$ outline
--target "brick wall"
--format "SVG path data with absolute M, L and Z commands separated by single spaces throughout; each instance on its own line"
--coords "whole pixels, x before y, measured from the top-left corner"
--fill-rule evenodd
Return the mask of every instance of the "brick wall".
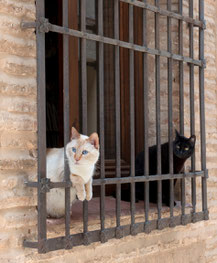
M 165 229 L 161 231 L 153 231 L 150 235 L 140 234 L 135 237 L 129 236 L 119 240 L 111 240 L 105 244 L 95 243 L 87 247 L 76 247 L 69 251 L 58 251 L 39 256 L 35 250 L 22 248 L 23 237 L 35 236 L 36 228 L 36 193 L 31 189 L 24 187 L 24 180 L 34 180 L 37 174 L 36 155 L 37 128 L 36 107 L 36 53 L 35 36 L 33 30 L 20 30 L 20 21 L 25 20 L 31 21 L 35 19 L 35 6 L 33 0 L 0 0 L 0 192 L 0 262 L 27 262 L 31 263 L 40 262 L 46 263 L 67 262 L 83 263 L 88 262 L 140 262 L 154 262 L 213 263 L 217 263 L 217 192 L 215 188 L 217 184 L 217 100 L 216 96 L 217 56 L 217 20 L 216 16 L 217 6 L 215 0 L 205 0 L 205 15 L 207 22 L 207 29 L 205 35 L 205 51 L 207 62 L 207 68 L 205 72 L 205 84 L 207 148 L 207 163 L 210 177 L 208 181 L 208 200 L 210 215 L 210 220 L 184 226 L 179 226 L 173 229 Z M 186 127 L 190 122 L 186 117 Z M 198 93 L 196 93 L 196 104 L 198 100 Z M 184 84 L 188 85 L 188 78 Z M 198 191 L 200 186 L 198 179 Z M 186 97 L 189 95 L 186 90 Z M 197 114 L 199 109 L 196 107 Z

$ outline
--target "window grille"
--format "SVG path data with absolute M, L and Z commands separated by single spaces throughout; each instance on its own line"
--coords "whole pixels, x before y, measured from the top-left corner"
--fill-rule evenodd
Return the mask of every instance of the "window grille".
M 206 164 L 205 121 L 204 102 L 204 70 L 205 66 L 204 53 L 204 31 L 205 27 L 204 12 L 204 0 L 199 0 L 199 19 L 195 19 L 193 15 L 193 0 L 189 0 L 189 16 L 183 15 L 183 0 L 178 0 L 178 12 L 172 11 L 171 6 L 171 0 L 167 0 L 167 9 L 161 8 L 158 0 L 152 5 L 145 0 L 141 1 L 125 0 L 114 0 L 114 39 L 103 35 L 103 0 L 97 0 L 97 33 L 88 33 L 86 29 L 86 0 L 80 0 L 80 30 L 70 29 L 68 23 L 68 0 L 63 0 L 63 15 L 62 26 L 52 24 L 45 17 L 45 5 L 43 0 L 36 0 L 36 22 L 22 22 L 22 28 L 36 28 L 37 44 L 37 76 L 38 98 L 38 182 L 27 182 L 27 186 L 38 188 L 38 242 L 24 240 L 24 247 L 38 248 L 39 254 L 59 249 L 69 249 L 74 246 L 85 245 L 98 241 L 105 242 L 112 238 L 118 238 L 143 232 L 148 233 L 153 230 L 176 226 L 208 219 L 207 200 L 207 189 L 206 182 L 208 175 Z M 64 146 L 69 142 L 69 103 L 69 35 L 80 39 L 80 45 L 82 116 L 82 133 L 87 135 L 87 77 L 86 50 L 87 40 L 95 41 L 97 45 L 98 61 L 98 99 L 99 103 L 98 116 L 100 143 L 101 147 L 100 166 L 100 178 L 94 179 L 93 185 L 100 186 L 100 210 L 101 230 L 88 231 L 88 201 L 83 201 L 83 232 L 78 234 L 70 234 L 70 204 L 69 197 L 71 184 L 67 165 L 65 161 L 65 182 L 51 182 L 46 177 L 46 110 L 45 53 L 45 35 L 48 31 L 63 35 L 63 71 L 64 109 Z M 199 104 L 200 114 L 199 119 L 200 123 L 201 171 L 195 171 L 195 157 L 193 156 L 191 162 L 191 172 L 178 174 L 173 174 L 173 152 L 172 148 L 173 134 L 172 86 L 173 82 L 173 64 L 176 60 L 179 65 L 179 111 L 180 133 L 184 135 L 184 64 L 189 65 L 190 93 L 190 133 L 195 134 L 194 91 L 194 68 L 199 67 Z M 104 58 L 103 54 L 105 43 L 114 47 L 114 65 L 115 73 L 114 77 L 115 93 L 115 138 L 116 144 L 115 169 L 116 177 L 110 178 L 105 177 L 104 92 Z M 130 176 L 121 177 L 121 160 L 120 131 L 121 127 L 120 114 L 120 47 L 129 50 L 129 56 L 130 128 Z M 145 161 L 144 176 L 135 176 L 135 113 L 134 80 L 134 56 L 135 52 L 141 53 L 143 57 L 144 143 Z M 148 96 L 147 92 L 148 80 L 148 54 L 155 57 L 156 135 L 158 164 L 157 169 L 157 175 L 149 176 L 148 159 Z M 170 154 L 170 173 L 166 175 L 161 175 L 161 146 L 160 93 L 161 80 L 160 75 L 160 58 L 166 58 L 168 66 L 168 126 Z M 46 214 L 46 193 L 52 188 L 65 187 L 65 236 L 47 239 Z M 105 185 L 116 184 L 116 227 L 107 229 L 105 225 Z M 121 184 L 131 184 L 131 225 L 121 225 L 120 219 L 121 215 Z M 135 218 L 135 182 L 145 182 L 144 222 L 136 223 Z M 121 2 L 129 5 L 129 41 L 120 40 L 119 33 L 119 8 Z M 149 219 L 149 181 L 158 181 L 158 218 L 154 220 Z M 143 41 L 141 45 L 135 43 L 133 37 L 134 26 L 133 15 L 135 6 L 143 11 Z M 170 180 L 170 217 L 162 218 L 162 179 Z M 181 216 L 174 216 L 174 179 L 181 179 Z M 155 48 L 147 47 L 147 12 L 152 12 L 155 20 L 154 32 Z M 167 18 L 167 50 L 160 50 L 159 25 L 159 19 L 161 15 Z M 185 208 L 185 178 L 191 178 L 192 184 L 192 213 L 186 215 Z M 178 21 L 178 39 L 179 53 L 172 53 L 171 19 Z M 201 177 L 202 195 L 202 211 L 196 211 L 196 177 Z M 184 56 L 183 47 L 183 22 L 189 25 L 189 56 Z M 199 29 L 199 59 L 194 58 L 194 27 Z

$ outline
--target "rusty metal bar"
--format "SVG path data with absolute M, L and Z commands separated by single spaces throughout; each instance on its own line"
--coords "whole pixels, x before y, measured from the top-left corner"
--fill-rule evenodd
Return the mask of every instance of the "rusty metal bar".
M 149 157 L 148 136 L 148 55 L 147 53 L 143 53 L 143 77 L 144 107 L 144 172 L 145 176 L 149 177 Z M 144 197 L 145 203 L 144 201 L 145 209 L 145 229 L 147 232 L 147 228 L 149 224 L 149 182 L 145 182 L 145 186 L 144 188 L 145 190 Z M 143 9 L 143 45 L 147 47 L 147 13 L 146 9 Z M 146 3 L 146 0 L 144 0 L 144 3 Z
M 187 178 L 191 178 L 195 176 L 204 177 L 208 178 L 208 171 L 206 170 L 204 171 L 197 171 L 193 173 L 188 173 L 174 174 L 154 175 L 144 176 L 146 175 L 141 176 L 129 177 L 113 178 L 95 179 L 94 178 L 93 185 L 100 185 L 101 183 L 108 184 L 115 184 L 119 183 L 124 184 L 134 182 L 146 182 L 150 181 L 167 180 L 174 178 L 175 179 Z M 52 187 L 50 187 L 50 189 L 64 187 L 62 184 L 60 187 L 60 183 L 56 182 L 52 182 Z M 30 182 L 26 183 L 26 186 L 30 187 L 34 187 L 37 188 L 38 186 L 38 182 Z
M 86 43 L 86 39 L 82 37 L 81 42 L 81 87 L 82 107 L 82 132 L 83 134 L 87 134 L 87 64 Z M 86 237 L 87 237 L 88 227 L 88 203 L 85 199 L 85 201 L 83 201 L 83 223 L 84 239 L 86 243 L 85 245 L 87 245 L 88 241 Z M 81 31 L 85 32 L 86 30 L 86 0 L 81 0 L 80 3 L 80 21 Z
M 63 91 L 64 97 L 63 95 L 64 119 L 64 147 L 66 147 L 67 143 L 68 143 L 70 138 L 69 127 L 69 113 L 70 109 L 69 94 L 69 36 L 64 34 L 63 39 Z M 66 239 L 69 239 L 70 233 L 70 186 L 69 186 L 65 188 L 65 233 Z M 64 27 L 68 27 L 68 0 L 64 0 L 63 3 L 63 11 L 62 15 L 63 19 L 62 23 Z M 68 163 L 66 155 L 66 153 L 64 150 L 64 177 L 66 182 L 70 182 L 69 171 Z M 66 249 L 70 249 L 68 241 L 66 244 Z
M 47 241 L 47 252 L 62 249 L 64 248 L 65 238 L 66 237 L 55 237 L 57 238 L 52 238 L 48 240 Z M 71 242 L 73 246 L 81 246 L 83 243 L 83 237 L 81 233 L 79 234 L 71 235 L 70 238 L 70 242 Z M 96 242 L 100 241 L 101 237 L 100 230 L 96 230 L 94 231 L 90 231 L 89 234 L 91 237 L 91 242 Z M 107 233 L 108 239 L 110 239 L 115 238 L 116 232 L 116 228 L 109 228 L 107 229 Z M 131 231 L 130 225 L 125 225 L 122 227 L 122 231 L 123 237 L 130 235 Z M 157 220 L 151 220 L 149 224 L 149 230 L 150 232 L 158 228 L 158 224 Z M 137 223 L 135 224 L 136 228 L 136 233 L 142 233 L 144 230 L 144 224 L 142 223 Z M 38 243 L 36 242 L 24 241 L 25 246 L 31 248 L 36 248 L 38 247 Z M 162 221 L 162 229 L 166 228 L 170 226 L 170 218 L 163 218 Z M 196 222 L 203 220 L 204 216 L 204 212 L 198 212 L 195 214 L 195 218 Z M 175 216 L 174 218 L 174 222 L 176 226 L 181 225 L 181 216 Z M 192 222 L 192 215 L 190 214 L 186 216 L 186 224 L 188 224 Z
M 135 104 L 134 83 L 134 52 L 133 50 L 129 50 L 129 68 L 130 74 L 129 78 L 130 82 L 130 158 L 131 162 L 130 171 L 130 175 L 131 177 L 135 177 L 135 109 L 134 102 Z M 135 184 L 133 181 L 131 184 L 131 232 L 132 236 L 134 234 L 135 214 Z M 133 26 L 134 28 L 134 21 L 133 17 L 134 13 L 133 6 L 129 4 L 129 43 L 133 43 L 134 39 Z
M 179 13 L 176 13 L 168 10 L 162 9 L 158 6 L 151 5 L 146 2 L 144 2 L 133 0 L 119 0 L 122 2 L 127 3 L 131 5 L 146 9 L 153 12 L 163 16 L 165 16 L 176 19 L 184 21 L 187 23 L 191 23 L 192 25 L 197 26 L 203 28 L 207 27 L 206 26 L 204 22 L 205 21 L 200 21 L 187 16 L 180 15 Z
M 200 68 L 202 69 L 199 69 L 199 86 L 200 114 L 200 128 L 201 148 L 201 167 L 203 171 L 206 171 L 206 143 L 205 122 L 205 107 L 204 102 L 205 104 L 204 91 L 204 68 Z M 202 209 L 204 213 L 204 219 L 208 219 L 207 197 L 207 178 L 202 178 Z M 199 57 L 203 62 L 204 58 L 204 29 L 200 29 L 199 32 Z M 204 22 L 204 2 L 203 0 L 199 0 L 199 19 Z
M 37 119 L 38 131 L 38 253 L 46 253 L 47 229 L 46 218 L 47 214 L 46 209 L 46 192 L 42 192 L 42 185 L 40 184 L 41 180 L 46 178 L 46 99 L 45 60 L 45 33 L 40 32 L 38 27 L 36 30 L 37 43 L 36 41 L 37 49 L 37 111 L 38 115 Z M 37 19 L 45 16 L 45 10 L 44 1 L 36 1 L 36 15 Z
M 194 65 L 190 64 L 189 67 L 190 91 L 190 127 L 191 135 L 195 134 L 195 118 L 194 93 Z M 191 23 L 189 26 L 189 55 L 192 59 L 194 56 L 194 35 L 193 26 Z M 195 213 L 196 209 L 196 179 L 192 177 L 191 182 L 192 198 L 193 214 Z M 194 152 L 191 158 L 191 171 L 194 172 L 195 170 L 195 152 Z M 193 19 L 193 0 L 190 0 L 189 3 L 189 17 L 192 17 Z
M 173 88 L 172 84 L 173 80 L 173 69 L 172 71 L 173 66 L 173 62 L 171 58 L 169 58 L 168 61 L 168 112 L 168 126 L 169 156 L 169 170 L 170 174 L 174 174 L 173 167 L 173 110 L 172 108 L 173 104 L 172 102 Z M 173 213 L 174 205 L 174 179 L 170 179 L 170 208 L 171 226 L 173 226 L 172 220 L 174 215 Z M 171 18 L 167 16 L 167 46 L 168 52 L 172 52 L 171 23 Z M 167 0 L 167 8 L 170 12 L 171 10 L 171 0 Z
M 180 133 L 183 137 L 184 135 L 184 70 L 183 63 L 181 60 L 179 63 L 179 113 L 180 129 Z M 182 178 L 181 181 L 181 201 L 183 224 L 185 223 L 185 219 L 184 221 L 185 215 L 185 201 L 186 197 L 185 186 L 185 178 Z M 179 28 L 178 36 L 179 34 L 179 53 L 182 57 L 183 53 L 183 22 L 181 19 L 178 26 Z M 180 0 L 178 8 L 179 8 L 179 14 L 182 15 L 183 13 L 183 2 L 184 1 Z
M 89 33 L 63 27 L 55 25 L 48 23 L 49 31 L 58 33 L 63 34 L 65 34 L 83 39 L 91 40 L 94 41 L 99 42 L 103 42 L 104 44 L 108 44 L 125 48 L 132 50 L 141 52 L 145 52 L 152 55 L 157 55 L 168 58 L 172 58 L 174 60 L 181 61 L 194 64 L 195 66 L 204 67 L 205 67 L 205 63 L 204 59 L 203 61 L 192 59 L 189 57 L 181 56 L 177 54 L 170 53 L 167 51 L 154 49 L 127 42 L 106 37 L 104 37 Z M 27 24 L 29 23 L 25 23 L 23 24 Z
M 98 79 L 99 101 L 99 126 L 100 148 L 100 176 L 101 178 L 105 178 L 105 154 L 104 150 L 105 146 L 104 141 L 104 50 L 103 43 L 99 41 L 98 46 Z M 105 242 L 106 241 L 104 237 L 103 232 L 105 228 L 105 184 L 101 184 L 100 203 L 100 211 L 101 229 L 102 235 L 101 242 Z M 98 28 L 98 34 L 99 36 L 103 36 L 103 0 L 98 0 L 97 12 L 98 14 L 97 22 Z
M 157 174 L 161 174 L 161 146 L 160 121 L 161 121 L 160 116 L 160 56 L 156 54 L 155 59 L 155 80 L 156 100 L 156 134 L 157 154 Z M 158 212 L 158 216 L 159 224 L 161 219 L 162 201 L 162 182 L 160 179 L 157 183 L 157 188 L 158 196 L 157 200 Z M 155 47 L 156 49 L 160 49 L 159 23 L 159 13 L 155 13 Z M 155 0 L 155 4 L 158 8 L 159 6 L 159 0 Z
M 116 177 L 121 177 L 121 136 L 120 117 L 121 119 L 120 112 L 120 50 L 119 46 L 115 46 L 115 119 L 116 147 Z M 116 184 L 116 217 L 117 233 L 120 226 L 121 204 L 120 205 L 121 195 L 121 186 L 120 184 Z M 119 39 L 119 0 L 115 0 L 114 3 L 114 37 L 115 39 Z

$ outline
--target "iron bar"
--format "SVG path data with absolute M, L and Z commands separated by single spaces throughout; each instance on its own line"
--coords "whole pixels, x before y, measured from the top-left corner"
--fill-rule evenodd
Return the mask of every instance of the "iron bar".
M 135 177 L 135 108 L 134 103 L 135 99 L 134 88 L 134 52 L 133 50 L 129 50 L 129 70 L 130 74 L 129 78 L 130 84 L 130 158 L 131 162 L 130 171 L 130 175 L 131 177 Z M 133 181 L 131 184 L 131 225 L 132 229 L 131 234 L 134 234 L 135 214 L 135 184 Z M 133 6 L 129 4 L 129 43 L 133 43 L 134 39 L 133 26 L 134 28 L 134 21 L 133 17 L 134 13 Z
M 120 68 L 120 50 L 119 46 L 115 46 L 115 120 L 115 124 L 116 148 L 116 177 L 121 177 L 121 140 L 120 119 Z M 121 198 L 121 186 L 120 184 L 116 184 L 116 220 L 117 230 L 120 226 L 120 222 L 121 208 L 120 202 Z M 119 38 L 119 0 L 115 0 L 114 3 L 114 38 L 118 40 Z
M 98 79 L 99 101 L 99 126 L 100 148 L 100 174 L 101 178 L 105 178 L 105 155 L 104 151 L 105 147 L 104 142 L 104 50 L 103 43 L 99 41 L 98 46 Z M 101 227 L 101 231 L 104 231 L 105 227 L 105 184 L 101 184 L 100 203 L 100 213 Z M 98 0 L 98 4 L 97 8 L 98 14 L 97 22 L 98 28 L 98 34 L 99 36 L 103 36 L 103 0 Z M 103 242 L 104 240 L 105 239 L 100 240 Z
M 81 87 L 82 107 L 82 132 L 83 134 L 87 134 L 87 64 L 86 43 L 86 39 L 82 37 L 81 42 Z M 81 31 L 85 32 L 86 30 L 86 0 L 81 0 L 80 5 L 80 21 Z M 83 226 L 84 236 L 88 231 L 88 203 L 85 199 L 85 201 L 83 201 Z
M 69 94 L 69 36 L 64 34 L 63 39 L 63 91 L 64 123 L 64 147 L 66 147 L 67 143 L 68 143 L 70 138 L 69 127 L 69 113 L 70 109 Z M 70 234 L 70 188 L 69 186 L 65 188 L 65 231 L 66 239 L 69 238 Z M 64 27 L 68 27 L 68 0 L 64 0 L 63 3 L 63 11 L 62 15 L 63 19 L 62 23 Z M 66 153 L 64 150 L 64 177 L 66 182 L 70 182 L 69 171 L 68 162 L 67 160 Z
M 169 170 L 170 174 L 174 174 L 173 167 L 173 115 L 172 108 L 173 104 L 172 102 L 173 88 L 172 84 L 173 78 L 173 69 L 172 71 L 173 66 L 173 62 L 171 58 L 169 58 L 168 61 L 168 111 L 168 123 L 169 151 Z M 172 48 L 171 27 L 171 18 L 167 16 L 167 46 L 168 52 L 172 53 Z M 174 200 L 174 179 L 170 179 L 170 214 L 171 218 L 173 218 Z M 167 8 L 170 12 L 171 10 L 171 0 L 167 0 Z
M 191 135 L 195 134 L 195 121 L 194 92 L 194 65 L 190 64 L 189 67 L 190 91 L 190 127 Z M 190 24 L 189 27 L 189 56 L 192 58 L 194 58 L 194 33 L 192 24 Z M 196 179 L 194 178 L 191 179 L 192 195 L 192 201 L 193 211 L 191 212 L 195 213 L 196 207 Z M 189 3 L 189 17 L 192 17 L 193 19 L 193 0 L 190 0 Z M 194 152 L 191 158 L 191 171 L 194 171 L 195 169 L 195 152 Z
M 174 178 L 175 179 L 187 178 L 191 178 L 195 176 L 205 177 L 207 178 L 208 177 L 207 172 L 208 174 L 207 170 L 205 171 L 198 171 L 186 173 L 174 174 L 167 174 L 161 175 L 161 174 L 145 176 L 147 175 L 140 176 L 130 177 L 123 177 L 119 178 L 117 177 L 113 178 L 95 179 L 93 181 L 93 185 L 100 185 L 101 183 L 108 184 L 115 184 L 119 183 L 124 184 L 134 182 L 146 182 L 150 181 L 167 180 Z M 38 187 L 38 182 L 28 182 L 26 185 L 29 187 Z M 65 187 L 61 185 L 60 184 L 60 183 L 52 182 L 52 188 L 56 188 Z
M 184 135 L 184 72 L 183 61 L 179 61 L 179 113 L 180 129 L 180 133 L 183 137 Z M 186 197 L 185 188 L 185 178 L 182 178 L 181 181 L 181 200 L 182 214 L 184 220 L 185 212 L 185 195 Z M 181 19 L 178 26 L 179 28 L 178 36 L 179 34 L 179 53 L 182 57 L 183 55 L 183 22 Z M 179 2 L 179 14 L 182 15 L 183 13 L 183 1 L 181 0 Z
M 157 174 L 161 174 L 161 144 L 160 123 L 160 119 L 161 121 L 160 114 L 160 56 L 156 54 L 155 59 L 155 80 L 156 100 L 156 134 L 157 154 Z M 155 47 L 156 49 L 160 49 L 160 45 L 159 24 L 159 14 L 155 12 Z M 162 182 L 161 180 L 157 182 L 158 204 L 158 220 L 162 219 L 161 218 L 162 202 Z M 155 0 L 155 4 L 158 8 L 159 6 L 159 0 Z
M 195 65 L 196 66 L 205 67 L 205 62 L 203 61 L 193 59 L 189 57 L 181 56 L 177 54 L 170 53 L 167 51 L 149 48 L 147 47 L 119 40 L 106 37 L 104 37 L 89 33 L 63 27 L 51 24 L 50 25 L 50 31 L 63 34 L 67 34 L 71 36 L 78 37 L 78 38 L 90 40 L 98 42 L 103 42 L 104 44 L 108 44 L 125 48 L 132 50 L 141 52 L 145 52 L 152 55 L 158 55 L 162 57 L 171 58 L 174 60 L 181 61 L 191 64 L 191 63 Z
M 144 2 L 133 0 L 120 0 L 120 2 L 129 3 L 127 4 L 131 5 L 146 9 L 162 16 L 166 16 L 172 18 L 184 21 L 184 22 L 194 24 L 192 25 L 204 28 L 205 28 L 205 26 L 204 21 L 200 21 L 187 16 L 179 15 L 181 14 L 177 13 L 164 9 L 162 9 L 158 6 L 151 5 L 146 2 Z
M 65 238 L 63 235 L 62 237 L 58 237 L 49 239 L 47 241 L 47 252 L 62 249 L 64 248 Z M 83 238 L 82 234 L 76 234 L 70 236 L 70 241 L 73 245 L 74 246 L 79 246 L 83 244 Z M 90 231 L 89 233 L 91 237 L 91 242 L 97 242 L 101 240 L 100 230 L 96 230 L 94 231 Z M 110 239 L 115 238 L 116 232 L 116 227 L 107 229 L 107 238 Z M 130 235 L 131 231 L 130 225 L 124 225 L 122 229 L 123 231 L 123 236 L 127 236 Z M 37 242 L 24 241 L 24 245 L 27 247 L 31 248 L 35 248 L 39 247 Z M 149 226 L 150 231 L 152 231 L 156 229 L 158 224 L 157 220 L 151 220 Z M 204 212 L 196 212 L 195 215 L 196 222 L 203 220 L 204 216 Z M 143 223 L 137 223 L 135 224 L 137 231 L 135 232 L 139 233 L 141 233 L 144 231 L 144 227 Z M 169 227 L 170 223 L 170 218 L 163 218 L 162 220 L 162 224 L 163 228 L 165 228 Z M 181 225 L 181 216 L 175 216 L 174 218 L 174 222 L 176 226 Z M 192 215 L 190 214 L 186 216 L 186 224 L 188 224 L 192 222 Z
M 202 69 L 199 69 L 199 90 L 200 110 L 200 128 L 201 148 L 201 165 L 202 171 L 206 171 L 206 143 L 205 122 L 205 111 L 204 100 L 205 102 L 204 93 L 204 68 L 200 68 Z M 207 201 L 207 179 L 203 177 L 202 182 L 202 208 L 203 210 L 207 215 L 204 219 L 208 219 Z M 200 29 L 199 32 L 199 58 L 204 61 L 204 29 Z M 204 2 L 203 0 L 199 0 L 199 19 L 204 22 Z
M 38 127 L 38 157 L 39 155 L 38 162 L 38 253 L 46 253 L 47 228 L 46 219 L 47 214 L 46 209 L 46 193 L 42 193 L 42 187 L 40 183 L 42 179 L 46 178 L 46 99 L 45 60 L 45 33 L 40 32 L 38 27 L 36 30 L 37 42 L 36 41 L 37 49 L 37 105 L 38 119 L 37 123 Z M 45 10 L 44 1 L 36 1 L 36 7 L 37 19 L 45 16 Z
M 149 158 L 148 137 L 148 55 L 147 53 L 143 53 L 143 77 L 144 107 L 144 173 L 147 178 L 149 175 Z M 144 201 L 145 209 L 145 226 L 149 225 L 148 224 L 149 218 L 149 182 L 147 181 L 144 188 L 145 190 L 144 197 L 145 203 Z M 143 46 L 147 46 L 147 13 L 146 9 L 143 9 Z M 146 3 L 146 0 L 144 0 L 144 3 Z

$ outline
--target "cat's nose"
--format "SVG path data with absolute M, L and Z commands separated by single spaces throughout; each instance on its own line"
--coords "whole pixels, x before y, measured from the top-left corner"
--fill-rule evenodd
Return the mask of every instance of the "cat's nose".
M 76 163 L 77 162 L 81 159 L 81 156 L 75 156 Z

